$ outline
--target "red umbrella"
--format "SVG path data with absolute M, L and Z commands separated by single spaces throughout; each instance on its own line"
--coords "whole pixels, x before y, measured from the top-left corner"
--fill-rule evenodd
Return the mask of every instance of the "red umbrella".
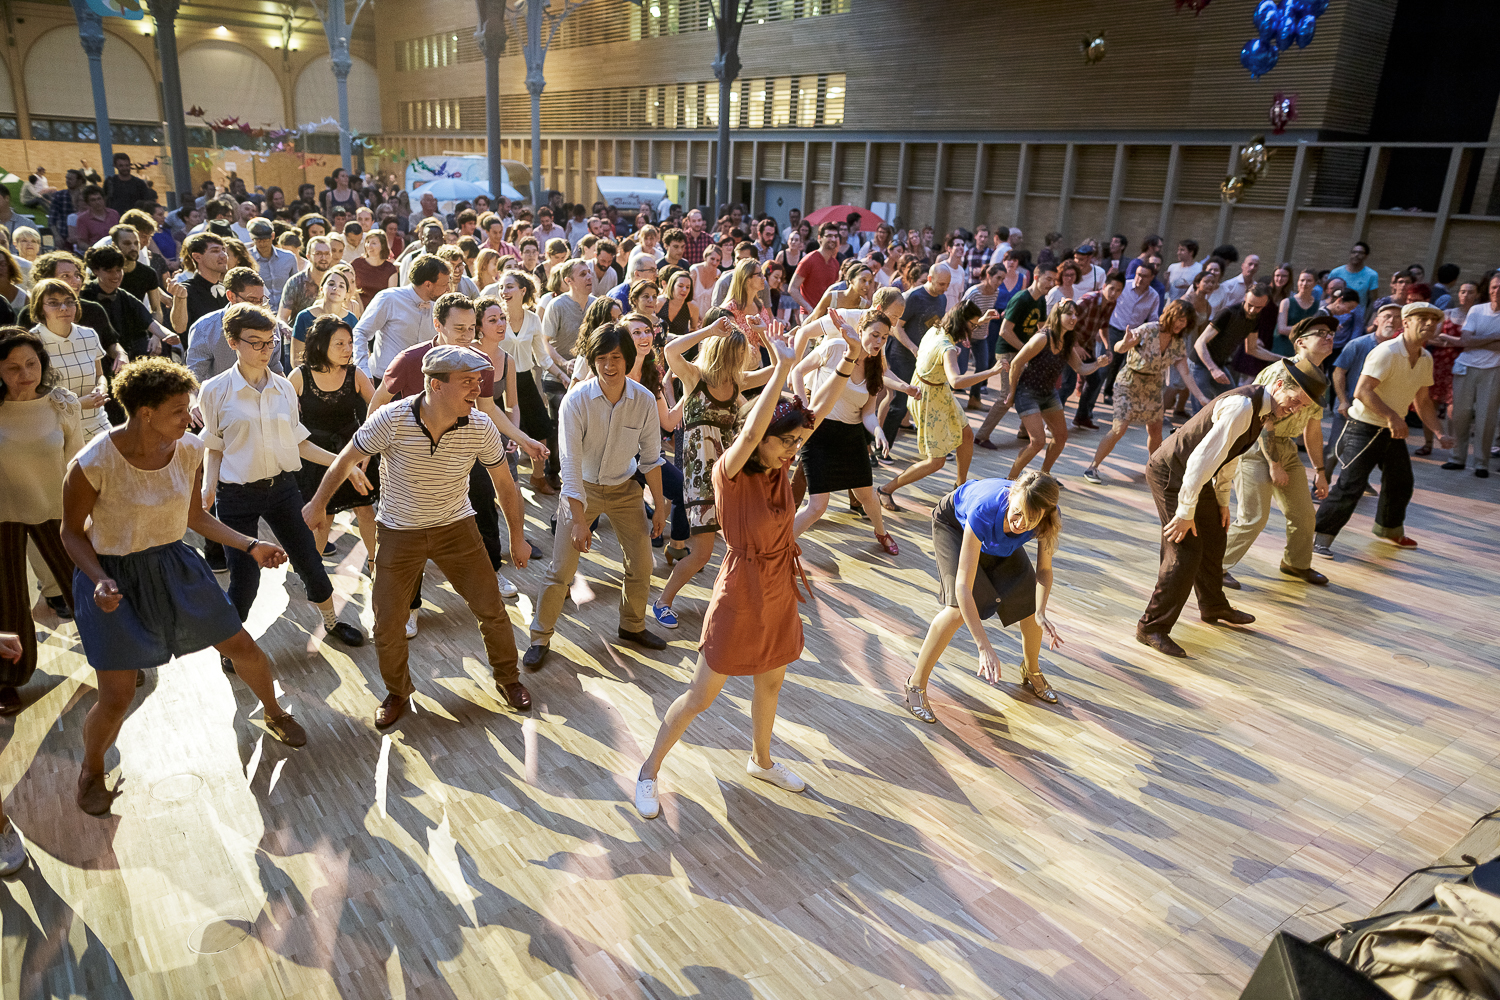
M 885 221 L 869 210 L 846 204 L 829 206 L 813 212 L 804 218 L 816 228 L 826 222 L 843 223 L 850 213 L 857 213 L 860 218 L 857 226 L 853 227 L 855 231 L 872 232 Z

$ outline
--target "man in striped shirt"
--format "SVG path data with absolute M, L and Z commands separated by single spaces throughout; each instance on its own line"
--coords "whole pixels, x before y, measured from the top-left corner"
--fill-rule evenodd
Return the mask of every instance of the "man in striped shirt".
M 432 348 L 423 356 L 424 392 L 381 407 L 363 424 L 324 477 L 317 494 L 303 508 L 303 518 L 314 530 L 328 519 L 327 501 L 356 464 L 371 455 L 382 454 L 381 491 L 377 516 L 380 532 L 372 599 L 375 615 L 374 635 L 382 677 L 389 692 L 374 717 L 377 729 L 389 728 L 405 714 L 413 689 L 408 668 L 407 606 L 429 558 L 435 562 L 477 618 L 499 695 L 513 710 L 529 711 L 532 697 L 519 680 L 514 634 L 468 498 L 470 470 L 477 461 L 488 470 L 509 528 L 512 561 L 523 569 L 530 556 L 524 537 L 520 494 L 506 464 L 502 436 L 489 417 L 475 407 L 484 374 L 493 368 L 485 356 L 470 348 L 444 344 Z

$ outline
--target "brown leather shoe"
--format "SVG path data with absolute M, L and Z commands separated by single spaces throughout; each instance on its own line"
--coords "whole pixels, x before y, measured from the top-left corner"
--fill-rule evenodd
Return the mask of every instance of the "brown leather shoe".
M 85 775 L 81 773 L 79 778 L 76 799 L 78 806 L 89 815 L 101 816 L 109 813 L 114 800 L 119 794 L 119 782 L 114 790 L 108 788 L 105 774 Z
M 1137 641 L 1154 649 L 1166 655 L 1178 658 L 1186 658 L 1188 653 L 1167 634 L 1163 633 L 1149 633 L 1138 629 L 1136 635 Z
M 376 712 L 374 722 L 377 729 L 387 729 L 396 723 L 406 712 L 409 707 L 409 698 L 392 694 L 388 695 Z
M 1223 586 L 1228 589 L 1241 590 L 1241 584 L 1226 570 L 1223 575 Z
M 303 727 L 295 719 L 290 712 L 278 716 L 265 715 L 265 721 L 268 729 L 277 740 L 290 747 L 299 748 L 306 745 L 307 736 Z
M 540 477 L 534 475 L 529 478 L 529 483 L 534 493 L 539 495 L 552 496 L 557 494 L 558 490 L 554 488 L 544 475 Z
M 528 711 L 532 708 L 532 699 L 526 687 L 520 681 L 503 685 L 497 683 L 497 690 L 508 705 L 514 710 L 523 712 Z
M 1255 616 L 1233 608 L 1229 608 L 1223 611 L 1200 614 L 1201 619 L 1209 624 L 1220 623 L 1235 625 L 1247 625 L 1256 621 Z
M 1303 569 L 1295 569 L 1282 562 L 1279 570 L 1284 574 L 1299 578 L 1310 584 L 1321 586 L 1328 586 L 1329 580 L 1326 576 L 1311 568 Z

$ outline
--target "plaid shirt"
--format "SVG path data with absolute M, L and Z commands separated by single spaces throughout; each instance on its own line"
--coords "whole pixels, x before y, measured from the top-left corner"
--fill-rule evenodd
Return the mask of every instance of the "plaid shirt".
M 62 248 L 70 245 L 67 223 L 67 217 L 74 212 L 73 202 L 69 190 L 64 188 L 51 193 L 50 207 L 48 215 L 49 225 L 53 234 L 55 246 Z
M 1114 304 L 1106 301 L 1102 292 L 1092 292 L 1076 300 L 1078 343 L 1090 357 L 1094 355 L 1099 333 L 1107 323 L 1114 310 Z
M 689 266 L 701 263 L 706 249 L 713 241 L 713 233 L 706 230 L 699 234 L 686 233 L 686 249 L 682 258 Z
M 972 279 L 976 273 L 976 269 L 983 267 L 988 263 L 993 248 L 975 245 L 966 251 L 964 258 L 964 266 L 967 273 Z

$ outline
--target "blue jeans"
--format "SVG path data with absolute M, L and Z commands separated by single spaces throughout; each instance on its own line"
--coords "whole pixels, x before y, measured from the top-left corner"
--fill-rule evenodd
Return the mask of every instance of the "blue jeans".
M 1217 381 L 1208 369 L 1190 358 L 1189 363 L 1189 371 L 1200 391 L 1211 400 L 1234 387 L 1233 382 L 1226 384 Z M 1201 408 L 1196 399 L 1190 395 L 1188 403 L 1188 410 L 1190 414 L 1196 414 Z
M 294 473 L 284 472 L 261 485 L 224 483 L 217 484 L 217 518 L 227 526 L 250 537 L 256 537 L 260 520 L 265 520 L 294 570 L 302 580 L 309 601 L 318 605 L 332 596 L 333 587 L 325 569 L 313 535 L 302 518 L 303 498 Z M 226 547 L 230 580 L 228 595 L 242 622 L 246 620 L 257 595 L 261 573 L 259 564 L 247 553 L 238 549 Z
M 958 366 L 960 372 L 967 372 L 969 359 L 972 355 L 975 373 L 986 370 L 993 365 L 995 358 L 995 348 L 998 338 L 998 334 L 994 337 L 976 338 L 959 348 Z M 977 398 L 984 387 L 983 383 L 970 387 L 969 396 Z
M 682 471 L 670 461 L 664 461 L 661 467 L 664 497 L 672 504 L 669 532 L 670 539 L 675 542 L 685 542 L 690 536 L 690 525 L 685 508 L 685 499 L 683 491 L 684 480 Z M 645 474 L 638 471 L 633 479 L 643 487 L 647 487 Z M 659 547 L 664 543 L 661 538 L 652 539 L 653 546 Z

